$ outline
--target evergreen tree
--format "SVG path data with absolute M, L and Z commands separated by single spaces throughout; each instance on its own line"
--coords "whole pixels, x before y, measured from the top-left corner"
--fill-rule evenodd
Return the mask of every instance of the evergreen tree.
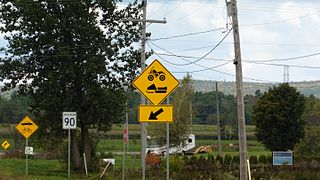
M 294 87 L 290 87 L 288 83 L 284 83 L 276 87 L 271 88 L 261 96 L 254 107 L 253 115 L 253 119 L 256 125 L 256 135 L 259 141 L 261 141 L 266 147 L 272 151 L 283 150 L 293 150 L 294 147 L 304 135 L 304 126 L 305 122 L 302 118 L 305 103 L 304 96 L 299 93 Z

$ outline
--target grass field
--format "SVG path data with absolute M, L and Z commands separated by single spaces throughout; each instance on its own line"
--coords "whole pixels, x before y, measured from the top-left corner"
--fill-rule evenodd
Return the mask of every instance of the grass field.
M 29 175 L 27 179 L 67 179 L 67 170 L 66 164 L 58 160 L 42 160 L 34 158 L 29 161 Z M 111 152 L 121 152 L 123 148 L 122 133 L 122 125 L 115 125 L 110 132 L 105 133 L 105 134 L 98 144 L 97 150 L 101 155 L 101 159 L 105 155 L 110 155 Z M 6 179 L 25 179 L 25 159 L 0 159 L 0 177 Z M 217 148 L 218 142 L 216 139 L 216 133 L 217 129 L 216 126 L 204 125 L 193 125 L 192 129 L 196 137 L 196 147 L 206 145 L 212 145 L 214 148 L 211 154 L 215 156 L 217 155 Z M 140 125 L 129 125 L 129 132 L 128 151 L 133 152 L 141 152 L 140 129 Z M 264 148 L 262 144 L 255 140 L 247 140 L 248 154 L 250 156 L 270 155 L 272 153 Z M 222 149 L 223 155 L 229 154 L 230 155 L 238 155 L 238 140 L 222 140 Z M 126 154 L 125 163 L 126 168 L 140 168 L 141 166 L 140 154 Z M 6 151 L 10 151 L 13 146 L 13 143 L 10 137 L 10 133 L 6 125 L 0 125 L 0 143 L 7 139 L 12 146 Z M 123 155 L 117 154 L 112 154 L 111 157 L 116 159 L 116 163 L 115 170 L 122 169 Z M 254 135 L 254 126 L 247 126 L 246 129 L 249 136 Z M 83 179 L 85 175 L 81 174 L 73 174 L 72 179 Z M 96 179 L 99 174 L 91 174 L 85 178 L 88 179 Z M 198 154 L 195 156 L 207 156 L 210 154 Z M 197 136 L 200 137 L 206 136 L 206 139 L 197 138 Z

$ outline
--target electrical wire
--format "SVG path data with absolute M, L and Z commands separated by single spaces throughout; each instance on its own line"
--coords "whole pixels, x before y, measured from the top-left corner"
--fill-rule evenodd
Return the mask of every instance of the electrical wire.
M 166 37 L 151 39 L 147 39 L 150 41 L 166 40 L 168 39 L 179 38 L 184 37 L 197 35 L 207 33 L 216 31 L 225 29 L 221 27 L 219 28 L 214 29 L 203 31 L 191 33 L 189 33 L 178 35 L 177 35 Z
M 300 65 L 296 65 L 280 64 L 265 63 L 261 62 L 253 62 L 243 61 L 246 63 L 259 64 L 263 65 L 278 66 L 282 66 L 280 67 L 287 66 L 293 68 L 299 68 L 314 69 L 320 69 L 320 66 L 310 66 Z
M 268 64 L 264 62 L 270 62 L 279 61 L 277 62 L 283 61 L 287 61 L 298 60 L 306 58 L 320 55 L 320 51 L 319 53 L 315 53 L 301 56 L 298 56 L 286 58 L 281 58 L 261 60 L 254 60 L 244 59 L 241 61 L 248 63 L 264 64 L 267 65 L 288 66 L 300 68 L 305 68 L 316 69 L 320 68 L 317 66 L 307 66 L 303 65 L 303 66 L 298 65 L 282 64 Z M 200 57 L 181 55 L 175 55 L 163 53 L 158 53 L 159 55 L 168 56 L 173 56 L 183 58 L 187 58 L 196 59 Z M 214 58 L 206 57 L 208 58 L 203 58 L 207 60 L 222 61 L 230 61 L 230 59 L 224 59 Z
M 203 71 L 207 70 L 211 70 L 211 71 L 226 75 L 233 77 L 235 77 L 235 75 L 233 74 L 228 73 L 216 70 L 216 69 L 213 68 L 215 67 L 209 68 L 208 67 L 195 63 L 194 64 L 200 67 L 202 67 L 205 69 L 194 71 L 196 72 L 190 71 L 185 71 L 181 72 L 177 71 L 173 71 L 172 73 L 178 73 L 176 74 L 180 73 L 178 74 L 185 73 L 194 73 Z M 269 83 L 273 83 L 272 81 L 256 79 L 252 78 L 244 77 L 242 78 L 244 79 L 260 82 Z M 175 65 L 175 64 L 163 58 L 158 54 L 154 51 L 153 51 L 156 55 L 158 57 L 162 60 L 169 64 L 174 65 Z M 224 63 L 222 64 L 217 66 L 217 67 L 215 68 L 220 67 L 229 63 L 233 61 L 234 60 L 230 60 L 230 62 Z M 185 58 L 184 60 L 186 60 Z
M 251 62 L 266 62 L 281 61 L 289 61 L 294 60 L 307 58 L 320 55 L 320 52 L 316 52 L 318 53 L 306 54 L 308 55 L 297 56 L 285 58 L 277 58 L 273 59 L 259 60 L 246 60 L 244 61 Z
M 194 61 L 192 61 L 186 60 L 190 63 L 182 64 L 176 64 L 174 65 L 184 66 L 188 65 L 193 64 L 205 58 L 217 48 L 224 40 L 230 33 L 232 31 L 232 27 L 221 40 L 208 52 L 199 58 Z M 162 48 L 155 44 L 151 42 L 149 42 L 153 45 L 173 55 L 175 54 L 171 52 L 163 48 Z M 187 59 L 182 59 L 185 60 Z

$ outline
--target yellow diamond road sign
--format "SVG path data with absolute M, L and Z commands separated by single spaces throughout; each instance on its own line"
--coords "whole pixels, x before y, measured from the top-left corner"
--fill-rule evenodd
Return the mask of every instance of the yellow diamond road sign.
M 173 122 L 173 106 L 171 105 L 140 105 L 139 108 L 139 122 L 159 122 L 157 123 L 166 122 Z
M 23 120 L 19 122 L 19 123 L 16 127 L 16 128 L 24 137 L 28 139 L 38 128 L 37 124 L 35 124 L 27 115 Z
M 161 103 L 168 95 L 172 93 L 179 84 L 179 81 L 161 64 L 158 60 L 154 60 L 133 82 L 133 85 L 149 100 L 152 104 L 157 105 Z
M 6 150 L 10 145 L 8 141 L 4 141 L 2 144 L 2 147 Z

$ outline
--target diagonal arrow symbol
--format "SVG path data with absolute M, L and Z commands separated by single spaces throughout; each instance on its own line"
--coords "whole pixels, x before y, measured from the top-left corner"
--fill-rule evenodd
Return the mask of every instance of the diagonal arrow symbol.
M 159 108 L 161 109 L 157 110 L 154 114 L 152 110 L 149 117 L 149 120 L 158 120 L 157 117 L 157 116 L 163 112 L 164 112 L 163 108 Z

